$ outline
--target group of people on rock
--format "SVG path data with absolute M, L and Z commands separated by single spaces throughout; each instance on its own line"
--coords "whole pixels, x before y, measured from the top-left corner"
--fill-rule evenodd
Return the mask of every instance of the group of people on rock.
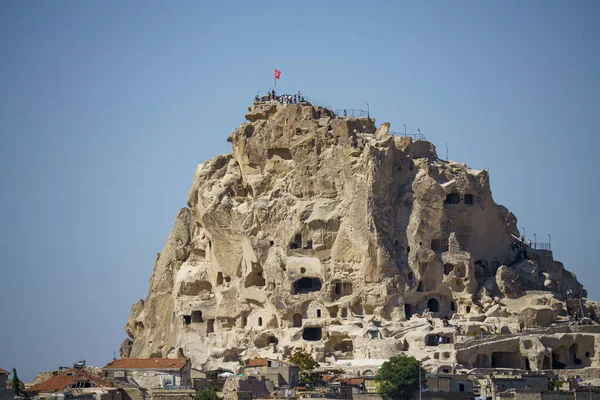
M 278 101 L 283 105 L 292 104 L 298 104 L 305 101 L 303 96 L 299 90 L 297 94 L 289 95 L 291 94 L 286 94 L 276 95 L 275 90 L 270 90 L 267 95 L 260 98 L 258 94 L 256 95 L 254 100 L 255 104 L 263 101 L 267 101 L 269 102 L 273 100 Z

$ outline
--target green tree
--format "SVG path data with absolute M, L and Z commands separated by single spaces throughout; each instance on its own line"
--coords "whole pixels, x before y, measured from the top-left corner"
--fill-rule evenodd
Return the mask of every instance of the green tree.
M 388 361 L 384 362 L 375 377 L 376 381 L 380 382 L 379 393 L 384 400 L 410 400 L 419 389 L 419 369 L 421 372 L 421 383 L 422 387 L 426 386 L 425 370 L 420 367 L 420 362 L 412 357 L 408 357 L 403 354 L 397 356 L 391 357 Z
M 17 398 L 28 398 L 28 397 L 25 391 L 23 390 L 24 386 L 23 384 L 18 377 L 17 370 L 14 368 L 12 368 L 12 377 L 11 386 L 14 391 L 14 396 Z
M 320 364 L 316 361 L 313 358 L 310 354 L 304 353 L 298 351 L 290 356 L 289 361 L 299 366 L 301 380 L 306 383 L 312 382 L 312 375 L 309 373 L 320 366 Z
M 200 389 L 196 391 L 195 400 L 220 400 L 214 389 L 210 388 L 211 389 Z

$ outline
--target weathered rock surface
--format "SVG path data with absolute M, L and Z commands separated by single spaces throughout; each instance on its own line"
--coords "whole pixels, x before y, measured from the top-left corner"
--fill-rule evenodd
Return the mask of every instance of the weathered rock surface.
M 256 357 L 285 357 L 297 350 L 309 351 L 318 361 L 368 366 L 365 370 L 402 350 L 421 358 L 431 370 L 501 366 L 540 368 L 549 366 L 600 366 L 600 333 L 596 324 L 583 333 L 572 333 L 573 328 L 549 326 L 581 309 L 597 320 L 600 310 L 596 303 L 584 300 L 564 301 L 568 292 L 577 298 L 586 297 L 582 284 L 546 251 L 527 249 L 527 260 L 517 261 L 514 236 L 519 234 L 515 215 L 493 201 L 488 172 L 438 158 L 433 143 L 389 135 L 389 123 L 377 129 L 372 118 L 337 117 L 329 110 L 308 105 L 261 104 L 249 108 L 245 122 L 229 136 L 233 153 L 216 157 L 198 166 L 185 208 L 177 216 L 175 226 L 154 265 L 148 298 L 133 305 L 126 329 L 130 338 L 121 346 L 123 357 L 190 357 L 195 368 L 234 367 L 239 359 Z M 482 333 L 518 333 L 520 321 L 531 327 L 547 326 L 562 332 L 537 333 L 535 338 L 493 336 L 478 347 L 468 346 Z M 442 317 L 450 318 L 450 325 L 442 324 Z

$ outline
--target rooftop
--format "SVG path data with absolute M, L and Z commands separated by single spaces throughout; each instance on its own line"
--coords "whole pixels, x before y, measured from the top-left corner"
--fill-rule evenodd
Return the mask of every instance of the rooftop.
M 157 358 L 143 358 L 139 359 L 129 358 L 124 359 L 118 359 L 113 361 L 106 365 L 103 369 L 155 369 L 166 370 L 164 369 L 181 370 L 188 363 L 188 359 L 183 358 L 179 359 Z
M 112 383 L 79 369 L 67 369 L 60 374 L 41 383 L 34 385 L 25 390 L 32 392 L 55 392 L 64 390 L 68 388 L 99 387 L 115 387 Z M 86 385 L 85 382 L 91 382 L 90 386 Z M 77 385 L 78 381 L 82 384 Z
M 8 374 L 10 373 L 5 370 L 1 368 L 0 369 L 0 374 Z
M 290 366 L 297 366 L 294 364 L 286 361 L 264 358 L 255 358 L 257 359 L 252 359 L 247 362 L 249 363 L 245 366 L 248 367 L 258 367 L 267 366 L 269 361 L 277 362 L 283 364 Z

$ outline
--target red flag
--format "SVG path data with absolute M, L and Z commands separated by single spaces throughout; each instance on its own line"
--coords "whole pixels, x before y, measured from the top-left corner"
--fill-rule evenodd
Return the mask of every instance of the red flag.
M 275 79 L 280 79 L 281 71 L 280 71 L 276 69 L 274 71 Z

